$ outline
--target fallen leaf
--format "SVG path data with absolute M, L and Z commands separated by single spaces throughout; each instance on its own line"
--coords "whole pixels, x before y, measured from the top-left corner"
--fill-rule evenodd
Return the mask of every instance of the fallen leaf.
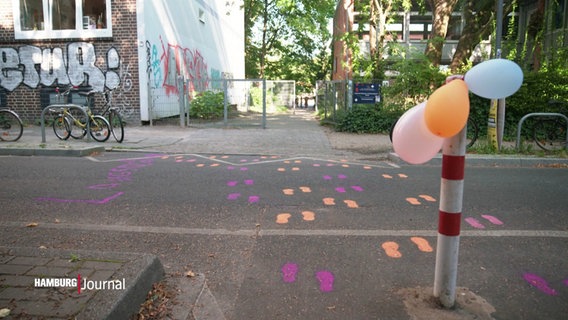
M 4 318 L 10 315 L 11 310 L 7 308 L 2 308 L 4 309 L 0 309 L 0 318 Z
M 34 222 L 27 224 L 26 227 L 31 227 L 29 228 L 36 227 L 38 226 L 38 223 Z
M 56 224 L 60 223 L 60 220 L 59 219 L 55 219 L 55 223 L 58 223 Z
M 192 271 L 186 271 L 185 274 L 186 277 L 191 277 L 189 278 L 194 277 L 197 275 Z
M 43 245 L 42 245 L 38 248 L 41 249 L 47 249 L 47 247 Z

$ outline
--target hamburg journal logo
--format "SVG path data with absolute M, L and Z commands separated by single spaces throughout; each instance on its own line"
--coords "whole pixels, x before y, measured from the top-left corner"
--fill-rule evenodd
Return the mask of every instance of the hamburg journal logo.
M 76 278 L 34 278 L 34 287 L 39 288 L 76 288 L 79 294 L 84 291 L 97 290 L 124 290 L 126 286 L 124 278 L 120 279 L 106 280 L 91 280 L 86 278 L 82 278 L 79 273 Z

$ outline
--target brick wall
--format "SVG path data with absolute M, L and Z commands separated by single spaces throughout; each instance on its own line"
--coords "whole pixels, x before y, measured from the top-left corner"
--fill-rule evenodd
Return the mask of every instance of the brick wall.
M 136 0 L 130 0 L 112 1 L 112 22 L 113 34 L 112 38 L 102 39 L 91 39 L 83 40 L 79 39 L 29 40 L 15 40 L 14 31 L 14 24 L 12 10 L 12 2 L 8 0 L 0 0 L 0 48 L 13 48 L 17 50 L 20 46 L 29 45 L 43 48 L 60 48 L 65 49 L 69 43 L 83 41 L 93 44 L 97 59 L 96 65 L 101 71 L 106 72 L 108 68 L 106 59 L 108 50 L 115 47 L 120 57 L 120 68 L 114 71 L 120 74 L 121 84 L 114 94 L 116 104 L 122 107 L 129 123 L 140 124 L 139 80 L 138 71 L 138 55 L 136 11 Z M 31 88 L 22 83 L 17 88 L 10 92 L 6 92 L 7 104 L 21 116 L 23 120 L 29 123 L 38 123 L 42 110 L 40 103 L 40 92 L 45 89 L 41 83 L 35 88 Z

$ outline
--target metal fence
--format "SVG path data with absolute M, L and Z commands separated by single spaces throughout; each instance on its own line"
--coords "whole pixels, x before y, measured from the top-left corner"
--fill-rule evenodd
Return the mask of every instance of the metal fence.
M 322 121 L 326 123 L 335 124 L 339 113 L 343 111 L 346 111 L 352 107 L 351 99 L 352 100 L 351 94 L 352 92 L 352 82 L 348 80 L 336 80 L 332 81 L 318 81 L 316 84 L 316 107 L 322 118 Z
M 261 79 L 211 79 L 206 81 L 205 86 L 203 80 L 199 84 L 179 78 L 176 86 L 157 88 L 150 88 L 150 124 L 154 125 L 163 123 L 172 124 L 177 124 L 181 126 L 202 127 L 253 126 L 266 127 L 267 114 L 275 113 L 287 108 L 293 107 L 295 96 L 295 81 L 273 81 Z M 200 90 L 196 88 L 207 88 Z

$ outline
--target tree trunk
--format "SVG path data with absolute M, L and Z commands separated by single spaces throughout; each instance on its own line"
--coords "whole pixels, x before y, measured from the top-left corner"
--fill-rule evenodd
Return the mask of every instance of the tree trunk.
M 482 1 L 481 5 L 479 0 L 469 0 L 464 4 L 463 17 L 465 24 L 450 65 L 451 72 L 457 72 L 458 69 L 467 64 L 468 60 L 476 46 L 480 43 L 481 40 L 488 37 L 492 30 L 492 21 L 494 16 L 493 11 L 494 1 Z
M 448 24 L 450 19 L 451 14 L 458 0 L 429 0 L 429 2 L 433 12 L 432 21 L 432 30 L 425 52 L 425 54 L 433 65 L 437 66 L 441 63 L 443 45 L 446 37 Z

